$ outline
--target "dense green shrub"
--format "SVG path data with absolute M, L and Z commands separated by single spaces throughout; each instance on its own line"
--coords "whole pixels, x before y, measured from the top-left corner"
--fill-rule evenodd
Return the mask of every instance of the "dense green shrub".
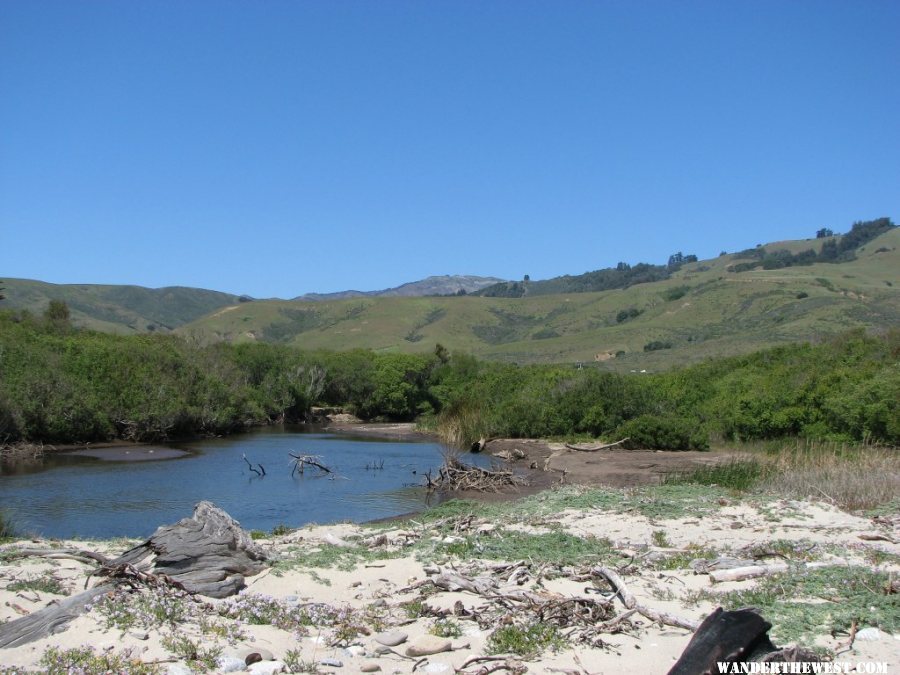
M 673 348 L 671 347 L 674 345 L 669 341 L 664 341 L 656 340 L 648 343 L 643 346 L 643 351 L 647 352 Z
M 617 436 L 630 439 L 624 445 L 629 448 L 640 448 L 674 450 L 707 450 L 709 446 L 706 434 L 698 430 L 693 420 L 677 417 L 646 415 L 625 422 L 617 428 Z

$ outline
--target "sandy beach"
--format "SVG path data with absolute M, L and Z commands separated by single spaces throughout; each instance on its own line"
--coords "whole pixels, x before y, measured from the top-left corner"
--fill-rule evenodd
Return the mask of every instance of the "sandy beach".
M 848 580 L 863 570 L 896 575 L 900 570 L 900 526 L 897 519 L 873 519 L 845 513 L 825 503 L 729 498 L 710 490 L 684 495 L 659 490 L 595 490 L 566 486 L 501 505 L 446 505 L 433 514 L 385 524 L 312 526 L 257 540 L 270 557 L 271 567 L 250 578 L 241 595 L 225 600 L 184 597 L 146 588 L 122 591 L 98 602 L 61 633 L 19 647 L 0 649 L 0 663 L 12 672 L 44 671 L 47 648 L 70 649 L 82 646 L 149 664 L 162 673 L 203 672 L 202 655 L 213 672 L 299 672 L 476 673 L 504 665 L 498 672 L 565 673 L 667 673 L 690 639 L 691 630 L 661 624 L 634 613 L 609 631 L 596 629 L 626 612 L 607 582 L 590 572 L 600 564 L 615 568 L 639 604 L 696 624 L 719 603 L 709 594 L 754 588 L 762 579 L 717 583 L 693 560 L 724 556 L 751 558 L 760 564 L 788 562 L 791 576 L 813 567 L 843 570 Z M 13 557 L 23 547 L 95 550 L 114 556 L 135 541 L 23 542 L 0 547 L 0 621 L 10 621 L 82 589 L 93 566 L 69 558 Z M 892 630 L 865 630 L 874 626 L 857 625 L 861 640 L 811 624 L 803 644 L 825 649 L 838 660 L 887 663 L 892 673 L 900 661 L 897 594 L 881 608 L 872 607 L 872 622 L 892 625 Z M 601 620 L 583 622 L 552 616 L 546 608 L 565 606 L 605 613 Z M 445 583 L 458 575 L 488 592 L 461 590 Z M 57 580 L 57 593 L 28 588 L 28 580 Z M 774 619 L 773 639 L 780 647 L 791 643 L 788 632 Z M 791 601 L 841 604 L 841 588 L 833 589 L 833 598 Z M 196 648 L 179 654 L 172 637 L 185 639 Z M 471 661 L 500 652 L 501 660 Z

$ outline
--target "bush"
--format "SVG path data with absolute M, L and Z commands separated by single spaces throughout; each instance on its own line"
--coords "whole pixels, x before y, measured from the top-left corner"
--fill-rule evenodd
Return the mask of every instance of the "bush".
M 668 341 L 652 341 L 644 345 L 643 350 L 647 352 L 672 348 L 673 344 Z
M 705 450 L 709 447 L 707 435 L 697 429 L 696 421 L 684 418 L 668 417 L 660 417 L 652 415 L 642 415 L 619 426 L 616 433 L 618 437 L 629 438 L 625 446 L 632 449 L 639 448 L 669 450 Z
M 662 293 L 662 297 L 667 301 L 675 301 L 685 296 L 690 289 L 690 286 L 685 285 L 681 285 L 666 290 Z
M 639 316 L 643 312 L 636 308 L 632 307 L 630 308 L 621 310 L 617 313 L 616 318 L 617 323 L 621 323 L 635 317 Z

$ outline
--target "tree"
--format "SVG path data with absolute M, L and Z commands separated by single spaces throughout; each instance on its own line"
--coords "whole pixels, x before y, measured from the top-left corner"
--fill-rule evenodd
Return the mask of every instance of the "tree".
M 827 239 L 823 244 L 819 255 L 819 259 L 824 262 L 830 262 L 836 260 L 839 254 L 837 241 L 833 239 Z
M 44 313 L 44 318 L 52 323 L 61 324 L 68 324 L 70 320 L 70 311 L 67 304 L 63 301 L 59 300 L 51 300 L 47 308 Z
M 816 238 L 825 238 L 833 236 L 833 230 L 826 228 L 820 228 L 816 233 Z
M 5 295 L 3 293 L 4 288 L 1 284 L 0 286 L 0 300 L 4 300 L 5 299 Z
M 450 360 L 450 353 L 448 349 L 443 345 L 441 343 L 437 343 L 434 351 L 435 357 L 439 360 L 441 364 L 447 364 Z
M 683 263 L 684 259 L 683 255 L 681 251 L 680 251 L 669 256 L 667 267 L 671 269 L 679 267 Z

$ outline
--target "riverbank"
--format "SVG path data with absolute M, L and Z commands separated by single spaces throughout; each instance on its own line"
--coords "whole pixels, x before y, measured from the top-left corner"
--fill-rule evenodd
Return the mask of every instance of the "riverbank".
M 247 580 L 248 587 L 237 600 L 191 599 L 155 588 L 117 595 L 97 603 L 63 633 L 20 647 L 0 650 L 0 662 L 8 668 L 45 669 L 39 664 L 49 648 L 64 650 L 89 646 L 149 663 L 163 673 L 201 672 L 198 656 L 237 657 L 252 652 L 275 659 L 268 667 L 290 664 L 295 672 L 344 672 L 451 673 L 474 658 L 497 653 L 511 654 L 520 672 L 620 672 L 665 673 L 684 649 L 692 632 L 633 614 L 606 630 L 601 627 L 626 612 L 605 581 L 590 572 L 601 564 L 616 570 L 640 605 L 696 624 L 716 606 L 743 606 L 747 592 L 757 589 L 754 602 L 773 625 L 772 637 L 780 647 L 797 642 L 835 653 L 839 660 L 889 663 L 889 673 L 900 664 L 900 616 L 895 595 L 885 595 L 885 585 L 900 572 L 900 519 L 847 514 L 826 503 L 743 496 L 711 486 L 665 486 L 628 489 L 558 488 L 505 504 L 450 503 L 399 524 L 313 526 L 259 539 L 273 562 L 271 568 Z M 12 558 L 15 548 L 70 547 L 119 554 L 134 541 L 26 542 L 0 547 L 0 621 L 8 621 L 82 589 L 92 566 L 73 559 Z M 765 565 L 787 564 L 779 577 L 713 582 L 713 561 L 730 559 Z M 598 615 L 585 625 L 563 608 L 550 617 L 548 602 L 564 607 L 594 608 Z M 449 650 L 407 659 L 407 649 L 430 641 Z M 454 574 L 474 582 L 468 590 L 445 583 Z M 403 638 L 390 652 L 383 643 Z

